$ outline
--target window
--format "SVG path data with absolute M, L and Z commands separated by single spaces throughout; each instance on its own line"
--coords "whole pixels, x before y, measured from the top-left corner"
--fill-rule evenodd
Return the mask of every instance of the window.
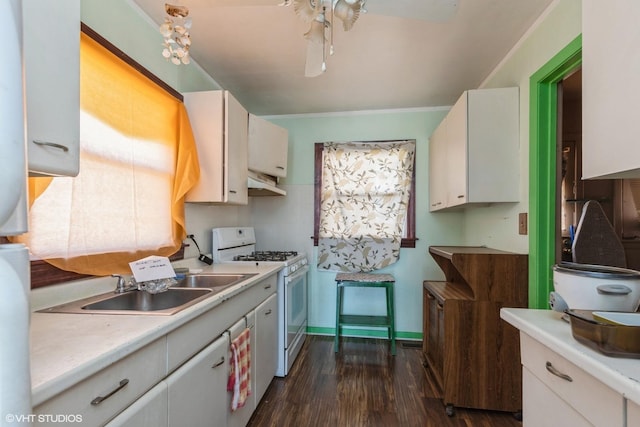
M 77 177 L 30 178 L 30 232 L 16 239 L 28 245 L 32 255 L 63 270 L 92 275 L 104 275 L 129 272 L 128 263 L 151 254 L 169 256 L 180 251 L 185 234 L 184 209 L 184 196 L 198 179 L 199 170 L 193 137 L 181 96 L 149 76 L 142 68 L 120 52 L 114 54 L 112 46 L 105 46 L 103 40 L 83 24 L 81 43 L 81 131 L 80 173 Z
M 319 268 L 335 269 L 339 266 L 340 271 L 372 271 L 396 261 L 399 247 L 415 247 L 415 140 L 405 141 L 387 141 L 315 144 L 315 194 L 314 243 L 319 246 Z M 334 259 L 324 264 L 326 256 Z

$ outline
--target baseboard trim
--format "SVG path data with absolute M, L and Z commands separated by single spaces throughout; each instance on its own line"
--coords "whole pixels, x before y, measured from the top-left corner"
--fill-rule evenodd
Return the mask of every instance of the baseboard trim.
M 352 328 L 344 328 L 343 326 L 341 336 L 349 337 L 372 338 L 387 338 L 387 331 L 383 329 Z M 307 327 L 307 333 L 311 335 L 320 335 L 335 336 L 336 332 L 335 328 L 313 327 Z M 400 339 L 422 341 L 423 337 L 423 333 L 396 331 L 395 336 L 396 339 Z

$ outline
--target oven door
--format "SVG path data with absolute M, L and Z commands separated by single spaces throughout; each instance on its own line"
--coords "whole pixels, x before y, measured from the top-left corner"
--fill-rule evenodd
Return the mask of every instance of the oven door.
M 289 276 L 285 277 L 286 299 L 286 349 L 290 348 L 298 335 L 305 333 L 307 318 L 307 278 L 308 266 L 305 266 Z

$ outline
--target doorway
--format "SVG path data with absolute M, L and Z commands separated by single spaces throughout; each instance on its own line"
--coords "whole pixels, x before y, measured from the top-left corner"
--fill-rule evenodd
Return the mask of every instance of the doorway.
M 529 150 L 529 303 L 530 308 L 548 309 L 548 295 L 553 288 L 552 266 L 561 260 L 564 246 L 561 215 L 559 211 L 562 189 L 560 185 L 562 170 L 560 159 L 566 145 L 557 143 L 562 127 L 562 84 L 565 80 L 570 84 L 570 79 L 582 66 L 582 39 L 578 36 L 530 77 L 530 127 Z M 580 182 L 576 175 L 576 185 L 583 187 L 569 203 L 575 203 L 572 219 L 566 221 L 565 226 L 577 225 L 582 208 L 577 206 L 588 198 L 600 199 L 610 205 L 608 215 L 623 243 L 629 268 L 640 270 L 640 180 L 592 180 L 584 192 L 584 181 Z M 575 165 L 581 165 L 580 153 L 576 150 Z M 567 137 L 567 143 L 574 139 L 578 139 Z
M 556 254 L 558 250 L 556 226 L 557 222 L 557 179 L 558 169 L 557 164 L 558 106 L 558 84 L 581 67 L 582 59 L 582 38 L 578 36 L 530 77 L 530 127 L 529 150 L 529 225 L 530 232 L 529 243 L 529 308 L 548 308 L 548 297 L 552 287 L 552 266 L 556 261 Z

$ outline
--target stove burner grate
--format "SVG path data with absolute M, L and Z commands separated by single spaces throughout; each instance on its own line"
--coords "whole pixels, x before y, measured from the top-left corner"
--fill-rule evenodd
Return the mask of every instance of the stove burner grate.
M 255 251 L 250 254 L 244 255 L 238 255 L 234 257 L 234 261 L 285 261 L 290 258 L 298 255 L 297 251 Z

